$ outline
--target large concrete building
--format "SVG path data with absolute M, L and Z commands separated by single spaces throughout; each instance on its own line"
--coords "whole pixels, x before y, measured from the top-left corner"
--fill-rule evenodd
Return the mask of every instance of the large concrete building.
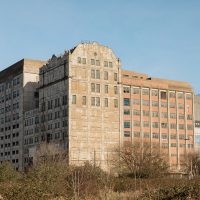
M 0 73 L 0 121 L 1 119 L 0 128 L 0 138 L 1 136 L 0 145 L 1 145 L 0 152 L 0 161 L 7 160 L 11 161 L 14 165 L 16 169 L 22 170 L 23 168 L 24 152 L 23 154 L 24 127 L 23 123 L 24 119 L 24 112 L 35 108 L 39 102 L 38 101 L 38 96 L 36 90 L 38 86 L 39 76 L 39 68 L 46 63 L 41 61 L 27 60 L 23 59 L 2 71 Z
M 24 108 L 21 114 L 25 120 L 20 122 L 21 129 L 19 142 L 24 144 L 20 146 L 21 156 L 18 161 L 22 169 L 27 166 L 37 145 L 43 142 L 55 143 L 65 149 L 69 156 L 70 163 L 76 163 L 80 164 L 86 161 L 96 162 L 103 168 L 108 168 L 110 163 L 114 149 L 127 142 L 131 143 L 140 142 L 143 146 L 147 144 L 151 146 L 159 146 L 163 151 L 170 164 L 172 170 L 180 170 L 182 156 L 194 148 L 193 103 L 193 92 L 190 84 L 182 82 L 151 78 L 144 74 L 122 70 L 120 61 L 111 49 L 95 42 L 89 43 L 82 43 L 58 57 L 54 55 L 46 64 L 39 62 L 36 68 L 39 72 L 39 83 L 33 90 L 28 93 L 30 98 L 23 102 Z M 35 108 L 33 101 L 39 102 L 39 107 Z M 4 152 L 1 161 L 6 159 Z M 24 90 L 26 84 L 23 84 L 22 90 Z M 36 97 L 39 91 L 39 98 Z M 6 143 L 2 141 L 3 146 Z

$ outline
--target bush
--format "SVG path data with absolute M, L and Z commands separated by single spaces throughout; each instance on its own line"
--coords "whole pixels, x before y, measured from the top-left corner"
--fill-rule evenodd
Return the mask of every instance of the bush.
M 0 182 L 16 181 L 21 178 L 21 176 L 20 172 L 16 171 L 12 164 L 9 162 L 6 161 L 4 162 L 0 165 Z

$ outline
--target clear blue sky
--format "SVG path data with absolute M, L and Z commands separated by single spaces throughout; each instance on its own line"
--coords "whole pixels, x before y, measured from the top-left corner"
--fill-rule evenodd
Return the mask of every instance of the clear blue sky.
M 49 58 L 53 54 L 59 54 L 84 40 L 97 41 L 112 48 L 118 57 L 121 59 L 123 68 L 145 73 L 147 73 L 151 76 L 186 81 L 192 83 L 196 92 L 200 93 L 200 80 L 199 76 L 200 72 L 200 0 L 70 0 L 0 0 L 0 70 L 23 58 L 29 58 L 45 60 Z

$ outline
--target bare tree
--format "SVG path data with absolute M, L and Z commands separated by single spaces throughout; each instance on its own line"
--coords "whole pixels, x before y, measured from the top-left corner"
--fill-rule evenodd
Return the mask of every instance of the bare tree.
M 186 155 L 184 157 L 181 162 L 182 162 L 182 166 L 184 171 L 188 174 L 190 179 L 196 177 L 200 175 L 200 156 L 199 152 L 195 151 L 191 152 L 190 152 Z
M 149 146 L 143 146 L 143 147 L 139 144 L 131 145 L 133 144 L 128 144 L 116 149 L 117 153 L 117 154 L 114 160 L 116 167 L 116 162 L 120 173 L 122 174 L 126 174 L 130 176 L 135 176 L 133 177 L 137 178 L 158 177 L 168 172 L 168 165 L 163 156 L 162 157 L 162 152 L 157 148 L 152 148 Z M 118 162 L 115 161 L 118 159 Z

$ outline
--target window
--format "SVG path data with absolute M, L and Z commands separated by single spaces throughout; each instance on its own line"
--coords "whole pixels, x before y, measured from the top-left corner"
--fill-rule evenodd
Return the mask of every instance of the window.
M 153 122 L 152 125 L 153 128 L 158 128 L 159 126 L 158 122 Z
M 187 114 L 189 115 L 187 115 L 187 120 L 192 120 L 193 119 L 192 115 Z
M 67 95 L 64 95 L 62 99 L 62 104 L 65 105 L 67 104 Z
M 175 123 L 171 123 L 170 126 L 171 129 L 176 129 L 176 127 L 177 127 Z
M 168 113 L 166 112 L 162 112 L 161 115 L 162 118 L 168 118 Z
M 134 132 L 134 137 L 140 137 L 140 132 Z
M 168 143 L 162 143 L 162 148 L 168 148 Z
M 124 128 L 130 128 L 130 121 L 124 121 Z
M 171 143 L 171 147 L 176 147 L 176 143 Z
M 144 132 L 144 138 L 150 138 L 150 133 L 146 132 Z
M 93 68 L 91 71 L 91 78 L 95 79 L 95 70 Z
M 158 106 L 158 102 L 156 101 L 152 101 L 152 105 L 153 107 L 157 107 Z
M 176 106 L 177 105 L 173 102 L 170 103 L 170 108 L 175 108 Z
M 172 139 L 176 139 L 176 134 L 171 134 L 170 138 Z
M 108 85 L 105 85 L 104 90 L 104 91 L 107 95 L 108 91 Z
M 181 140 L 185 140 L 186 139 L 185 135 L 181 134 L 179 136 L 180 141 Z
M 76 104 L 76 95 L 72 95 L 72 104 Z
M 109 62 L 109 67 L 112 68 L 113 67 L 113 63 L 111 62 Z
M 133 110 L 133 115 L 138 116 L 140 116 L 140 111 L 138 110 Z
M 180 109 L 184 109 L 184 105 L 182 104 L 178 104 L 178 108 Z
M 170 118 L 172 119 L 176 119 L 176 113 L 170 113 Z
M 91 97 L 91 106 L 95 106 L 95 97 Z
M 118 87 L 116 86 L 114 86 L 114 94 L 118 94 Z
M 175 92 L 170 92 L 169 95 L 170 98 L 175 98 L 176 95 Z
M 96 70 L 96 79 L 100 79 L 100 70 Z
M 158 96 L 158 90 L 152 90 L 151 92 L 152 96 Z
M 104 80 L 108 80 L 108 72 L 106 71 L 104 71 Z
M 149 95 L 149 89 L 142 89 L 142 94 L 145 95 Z
M 130 110 L 128 109 L 124 109 L 124 115 L 130 115 Z
M 91 92 L 95 92 L 95 84 L 93 83 L 91 83 Z
M 96 60 L 96 66 L 100 66 L 100 61 L 98 60 Z
M 107 107 L 108 107 L 108 98 L 105 98 L 104 101 L 104 106 Z
M 168 124 L 166 123 L 161 123 L 161 127 L 163 128 L 167 128 L 168 126 Z
M 145 106 L 149 106 L 149 100 L 143 100 L 143 105 Z
M 161 102 L 161 107 L 162 107 L 166 108 L 167 106 L 167 102 Z
M 86 58 L 82 58 L 82 64 L 86 64 Z
M 157 139 L 159 139 L 159 134 L 157 133 L 153 133 L 152 136 L 152 138 Z
M 60 105 L 60 100 L 61 99 L 57 98 L 55 100 L 55 107 L 59 107 Z
M 95 106 L 99 107 L 100 105 L 100 97 L 91 97 L 91 106 Z
M 117 108 L 118 108 L 118 99 L 114 99 L 114 107 Z
M 130 87 L 123 87 L 124 94 L 125 93 L 130 93 Z
M 192 95 L 191 94 L 187 94 L 186 97 L 187 101 L 188 100 L 192 99 Z
M 185 119 L 185 116 L 183 114 L 179 114 L 179 119 Z
M 96 92 L 99 93 L 100 93 L 100 84 L 96 84 Z
M 45 102 L 42 102 L 41 105 L 41 111 L 45 111 Z M 7 112 L 8 111 L 7 106 L 5 110 Z
M 130 106 L 130 99 L 128 98 L 124 98 L 124 106 Z
M 162 134 L 161 137 L 163 139 L 168 139 L 168 135 L 166 134 Z
M 143 127 L 149 127 L 149 121 L 143 121 Z
M 124 137 L 130 137 L 130 131 L 124 131 Z
M 59 118 L 60 114 L 60 112 L 58 111 L 56 112 L 55 113 L 55 119 Z
M 158 117 L 158 112 L 154 111 L 152 113 L 152 117 Z
M 82 105 L 86 105 L 86 96 L 82 96 Z
M 183 93 L 178 93 L 178 98 L 181 99 L 184 97 Z
M 140 89 L 138 88 L 133 88 L 133 94 L 140 94 Z
M 81 63 L 81 57 L 78 57 L 77 60 L 78 63 Z
M 140 104 L 140 100 L 138 99 L 133 99 L 133 104 L 138 105 Z
M 160 95 L 161 93 L 161 99 L 167 99 L 167 93 L 163 91 L 161 91 Z
M 143 116 L 149 116 L 149 111 L 147 110 L 143 110 Z
M 193 130 L 193 125 L 187 125 L 187 129 L 189 130 Z
M 91 65 L 95 65 L 95 60 L 93 59 L 91 59 Z
M 117 73 L 114 73 L 114 81 L 117 81 L 118 79 Z
M 108 62 L 106 61 L 104 61 L 104 67 L 108 67 Z
M 96 97 L 96 106 L 99 107 L 100 105 L 100 97 Z

